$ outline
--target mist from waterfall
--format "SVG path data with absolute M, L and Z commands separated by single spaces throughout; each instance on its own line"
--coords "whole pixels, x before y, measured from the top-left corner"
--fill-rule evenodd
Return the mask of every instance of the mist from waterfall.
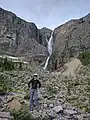
M 52 54 L 52 50 L 53 38 L 53 32 L 51 33 L 51 37 L 50 37 L 48 42 L 47 38 L 46 36 L 46 40 L 48 44 L 48 48 L 49 56 L 47 58 L 45 65 L 43 69 L 46 69 L 51 55 Z

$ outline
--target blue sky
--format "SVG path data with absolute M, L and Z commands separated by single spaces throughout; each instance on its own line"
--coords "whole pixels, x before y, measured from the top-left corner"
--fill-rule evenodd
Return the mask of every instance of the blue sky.
M 67 21 L 71 19 L 76 19 L 84 16 L 88 14 L 89 12 L 90 14 L 90 0 L 0 0 L 0 7 L 4 8 L 5 9 L 13 12 L 18 16 L 28 21 L 33 22 L 37 25 L 38 28 L 47 27 L 53 29 L 58 26 Z

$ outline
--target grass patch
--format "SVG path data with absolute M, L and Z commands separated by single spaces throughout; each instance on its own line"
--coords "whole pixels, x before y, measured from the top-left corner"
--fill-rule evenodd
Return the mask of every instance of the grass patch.
M 90 64 L 90 53 L 88 52 L 82 52 L 84 53 L 80 53 L 78 57 L 79 60 L 80 58 L 80 62 L 81 61 L 83 65 L 88 66 L 86 65 Z
M 28 92 L 24 97 L 24 99 L 29 100 L 30 98 L 30 94 Z
M 49 86 L 48 85 L 47 90 L 52 97 L 54 94 L 57 94 L 57 89 L 53 86 Z
M 5 58 L 0 58 L 0 70 L 5 71 L 19 70 L 23 70 L 23 63 L 21 62 L 14 62 L 14 61 L 7 58 L 7 57 Z
M 81 109 L 85 111 L 86 112 L 90 113 L 90 108 L 87 106 L 85 106 L 81 105 L 80 108 Z
M 8 60 L 7 57 L 4 59 L 0 59 L 0 66 L 2 70 L 6 70 L 6 71 L 10 70 L 14 70 L 15 69 L 14 62 L 13 64 L 12 60 Z
M 32 116 L 28 111 L 21 110 L 17 111 L 13 110 L 11 113 L 11 114 L 14 118 L 14 120 L 35 120 Z
M 12 91 L 11 83 L 9 82 L 8 78 L 2 75 L 0 75 L 0 92 L 5 92 Z

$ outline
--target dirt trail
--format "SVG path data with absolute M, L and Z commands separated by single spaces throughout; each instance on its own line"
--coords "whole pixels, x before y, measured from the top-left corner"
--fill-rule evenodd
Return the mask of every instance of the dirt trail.
M 66 75 L 76 76 L 76 71 L 81 65 L 81 63 L 79 59 L 75 58 L 74 57 L 71 61 L 65 64 L 68 68 L 66 68 L 68 69 L 61 74 Z

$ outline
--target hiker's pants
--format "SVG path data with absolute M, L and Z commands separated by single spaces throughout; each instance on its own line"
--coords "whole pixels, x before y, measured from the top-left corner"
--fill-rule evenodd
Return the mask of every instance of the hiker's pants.
M 38 93 L 37 89 L 30 89 L 30 109 L 31 111 L 34 104 L 36 105 L 34 106 L 38 106 Z M 34 99 L 33 100 L 33 98 L 34 98 Z M 33 101 L 34 101 L 34 102 L 33 103 Z

